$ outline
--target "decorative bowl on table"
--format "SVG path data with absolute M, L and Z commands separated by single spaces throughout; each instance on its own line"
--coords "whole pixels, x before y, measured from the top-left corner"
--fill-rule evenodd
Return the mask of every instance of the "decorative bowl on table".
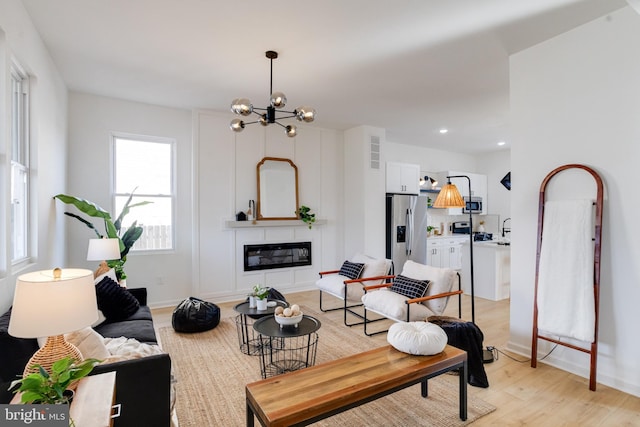
M 279 324 L 281 328 L 284 326 L 293 326 L 297 327 L 298 323 L 299 324 L 303 317 L 303 313 L 299 311 L 299 314 L 294 316 L 294 315 L 287 317 L 282 314 L 274 314 L 275 319 L 278 324 Z

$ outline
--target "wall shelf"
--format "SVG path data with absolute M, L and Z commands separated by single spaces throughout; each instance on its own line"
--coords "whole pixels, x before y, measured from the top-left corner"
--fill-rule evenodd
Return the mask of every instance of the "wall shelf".
M 251 221 L 225 221 L 226 228 L 250 228 L 273 227 L 296 227 L 300 226 L 307 227 L 309 226 L 301 220 L 259 220 L 254 223 Z M 320 219 L 315 221 L 312 226 L 315 227 L 321 225 L 325 225 L 328 221 Z

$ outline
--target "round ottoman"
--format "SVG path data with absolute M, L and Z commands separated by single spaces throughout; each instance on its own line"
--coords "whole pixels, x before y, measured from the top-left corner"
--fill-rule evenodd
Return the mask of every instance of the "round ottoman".
M 443 329 L 436 325 L 426 322 L 399 322 L 392 325 L 389 329 L 387 335 L 387 341 L 396 349 L 403 352 L 415 355 L 431 355 L 439 353 L 443 351 L 447 343 L 447 336 Z
M 181 302 L 173 311 L 172 320 L 172 325 L 175 331 L 180 332 L 203 332 L 214 328 L 220 323 L 220 309 L 216 304 L 193 297 L 189 297 Z

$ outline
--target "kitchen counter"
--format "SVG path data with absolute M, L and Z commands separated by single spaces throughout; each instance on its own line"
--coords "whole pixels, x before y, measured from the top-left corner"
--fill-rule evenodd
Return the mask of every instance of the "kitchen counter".
M 510 297 L 510 245 L 504 245 L 509 242 L 498 240 L 492 241 L 475 241 L 473 245 L 474 261 L 474 292 L 475 296 L 495 301 L 506 299 Z M 462 261 L 463 259 L 462 282 L 465 293 L 470 294 L 470 279 L 469 246 L 468 241 L 463 246 Z

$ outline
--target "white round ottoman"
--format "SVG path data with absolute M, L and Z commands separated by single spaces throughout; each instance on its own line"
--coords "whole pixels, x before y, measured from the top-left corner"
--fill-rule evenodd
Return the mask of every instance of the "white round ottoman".
M 387 334 L 387 341 L 396 349 L 403 352 L 415 355 L 431 355 L 439 353 L 443 351 L 447 343 L 448 339 L 444 330 L 440 327 L 434 324 L 426 322 L 400 322 L 392 324 Z

